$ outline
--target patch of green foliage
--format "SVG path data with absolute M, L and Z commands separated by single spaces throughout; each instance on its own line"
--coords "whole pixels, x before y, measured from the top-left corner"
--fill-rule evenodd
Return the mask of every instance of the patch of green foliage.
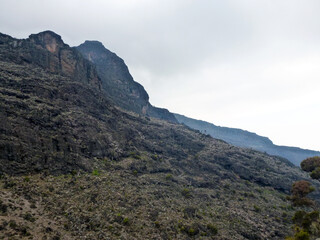
M 96 169 L 95 168 L 92 172 L 92 175 L 95 176 L 100 176 L 100 172 Z
M 218 232 L 218 230 L 216 226 L 212 224 L 207 224 L 207 229 L 214 235 L 216 235 Z
M 183 188 L 181 192 L 181 193 L 184 197 L 189 198 L 193 195 L 191 195 L 191 190 L 187 188 Z

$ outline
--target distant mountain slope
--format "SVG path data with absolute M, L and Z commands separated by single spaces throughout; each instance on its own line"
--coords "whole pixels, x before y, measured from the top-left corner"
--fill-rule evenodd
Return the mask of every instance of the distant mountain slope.
M 133 80 L 133 78 L 129 72 L 128 68 L 122 59 L 112 52 L 105 48 L 101 42 L 95 41 L 84 41 L 86 42 L 75 48 L 87 59 L 96 65 L 98 73 L 102 81 L 102 88 L 109 98 L 117 105 L 126 110 L 132 111 L 141 114 L 177 123 L 177 121 L 172 113 L 171 113 L 166 109 L 159 108 L 152 106 L 149 102 L 149 97 L 143 86 Z
M 233 145 L 241 147 L 249 148 L 270 154 L 283 157 L 287 159 L 296 165 L 299 165 L 302 160 L 309 157 L 320 155 L 320 152 L 316 151 L 308 150 L 295 147 L 279 146 L 274 144 L 269 138 L 257 135 L 258 134 L 250 132 L 243 130 L 234 128 L 222 127 L 203 121 L 194 119 L 178 114 L 174 114 L 179 123 L 182 123 L 192 128 L 211 135 L 212 137 L 223 140 Z

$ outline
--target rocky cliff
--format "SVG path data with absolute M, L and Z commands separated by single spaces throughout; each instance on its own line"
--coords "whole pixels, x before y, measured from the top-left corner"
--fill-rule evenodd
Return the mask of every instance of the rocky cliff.
M 149 102 L 149 97 L 143 86 L 134 81 L 124 61 L 114 53 L 104 47 L 101 42 L 95 41 L 87 41 L 76 48 L 87 59 L 96 65 L 98 73 L 102 81 L 102 87 L 106 95 L 117 105 L 124 109 L 148 116 L 170 121 L 171 122 L 177 122 L 174 116 L 166 109 L 159 108 L 152 106 Z
M 1 52 L 0 59 L 5 61 L 9 60 L 17 64 L 32 64 L 54 73 L 62 74 L 67 77 L 74 78 L 81 82 L 87 83 L 100 89 L 101 83 L 94 66 L 82 57 L 80 53 L 66 45 L 62 40 L 60 36 L 51 31 L 45 31 L 38 34 L 31 34 L 28 39 L 15 39 L 7 35 L 1 34 L 0 35 Z

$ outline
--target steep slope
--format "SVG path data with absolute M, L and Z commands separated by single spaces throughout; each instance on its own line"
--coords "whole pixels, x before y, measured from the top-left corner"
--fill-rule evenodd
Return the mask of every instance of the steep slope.
M 160 119 L 167 120 L 171 122 L 177 122 L 173 114 L 166 109 L 163 109 L 152 106 L 149 102 L 149 96 L 143 87 L 139 83 L 135 82 L 130 74 L 128 69 L 123 60 L 103 46 L 101 42 L 95 41 L 84 41 L 86 42 L 75 48 L 82 53 L 84 57 L 96 65 L 98 73 L 102 81 L 102 88 L 109 98 L 117 105 L 124 109 L 148 116 L 154 117 Z
M 92 64 L 84 59 L 75 51 L 64 44 L 59 36 L 50 32 L 44 32 L 23 40 L 17 40 L 5 35 L 0 35 L 0 231 L 0 238 L 25 239 L 106 239 L 190 239 L 194 238 L 213 239 L 281 239 L 290 232 L 290 221 L 293 211 L 285 197 L 295 180 L 309 178 L 286 160 L 251 150 L 236 147 L 181 125 L 124 112 L 114 106 L 99 87 L 100 81 Z M 45 61 L 40 62 L 33 56 L 45 56 Z M 69 68 L 61 65 L 71 60 Z M 61 51 L 68 53 L 65 60 Z
M 210 135 L 215 138 L 223 140 L 235 146 L 248 148 L 268 153 L 269 154 L 283 157 L 287 159 L 299 167 L 301 161 L 309 157 L 318 156 L 320 155 L 320 152 L 316 151 L 308 150 L 295 147 L 280 146 L 276 145 L 268 138 L 260 136 L 254 133 L 239 129 L 216 126 L 214 124 L 199 120 L 194 119 L 178 114 L 174 114 L 179 123 L 183 123 L 191 128 L 198 130 L 202 132 Z

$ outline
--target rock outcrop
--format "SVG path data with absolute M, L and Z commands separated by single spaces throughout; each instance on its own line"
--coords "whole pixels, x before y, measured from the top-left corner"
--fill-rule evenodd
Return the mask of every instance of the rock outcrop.
M 102 87 L 106 95 L 117 105 L 126 110 L 132 111 L 140 114 L 177 123 L 177 122 L 173 114 L 166 109 L 159 108 L 152 106 L 149 102 L 149 97 L 143 86 L 136 82 L 135 82 L 128 69 L 124 61 L 114 53 L 105 48 L 101 42 L 95 41 L 87 41 L 76 48 L 84 57 L 96 65 L 98 73 L 102 81 Z
M 94 65 L 82 57 L 80 53 L 63 42 L 60 36 L 51 31 L 46 31 L 39 33 L 30 35 L 28 39 L 15 39 L 9 36 L 0 33 L 0 45 L 2 49 L 7 51 L 1 52 L 0 59 L 5 61 L 10 60 L 18 64 L 34 64 L 53 73 L 58 73 L 84 83 L 87 83 L 99 89 L 101 88 L 101 82 L 95 69 Z

